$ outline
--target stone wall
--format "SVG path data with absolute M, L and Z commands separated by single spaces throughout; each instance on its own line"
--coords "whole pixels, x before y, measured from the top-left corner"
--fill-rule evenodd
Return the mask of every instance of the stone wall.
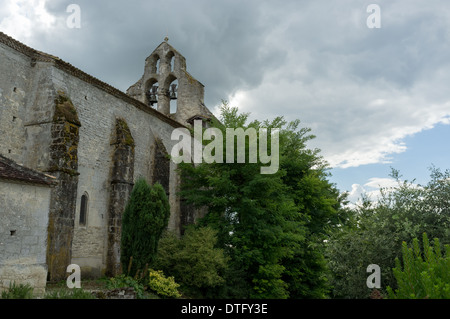
M 180 203 L 177 193 L 179 178 L 176 165 L 166 157 L 177 142 L 171 140 L 171 132 L 178 127 L 184 127 L 186 117 L 203 111 L 203 85 L 187 73 L 184 58 L 166 43 L 161 48 L 174 56 L 174 72 L 163 81 L 165 86 L 176 77 L 179 83 L 178 98 L 178 107 L 181 123 L 173 119 L 177 117 L 167 113 L 167 106 L 162 114 L 136 95 L 130 96 L 53 56 L 37 51 L 18 42 L 0 32 L 0 153 L 32 168 L 55 175 L 60 183 L 52 191 L 50 214 L 47 262 L 53 279 L 59 279 L 65 276 L 65 267 L 71 263 L 80 264 L 83 277 L 91 275 L 97 277 L 105 273 L 108 262 L 109 233 L 111 234 L 110 204 L 114 193 L 123 201 L 120 206 L 124 206 L 127 199 L 112 181 L 112 171 L 117 160 L 114 156 L 114 135 L 116 131 L 116 122 L 119 118 L 126 122 L 134 143 L 134 157 L 133 170 L 127 181 L 125 193 L 129 193 L 129 186 L 139 177 L 145 177 L 149 183 L 161 182 L 169 195 L 171 210 L 168 228 L 180 233 Z M 79 224 L 81 199 L 82 194 L 88 194 L 88 210 L 85 224 Z M 184 222 L 192 219 L 190 213 L 184 216 Z
M 110 195 L 108 216 L 106 273 L 109 277 L 121 274 L 120 251 L 122 220 L 122 216 L 134 185 L 133 181 L 134 171 L 134 150 L 135 146 L 133 137 L 125 120 L 117 117 L 116 121 L 114 138 L 112 142 L 113 151 L 110 184 Z
M 176 122 L 159 118 L 158 112 L 145 105 L 138 106 L 124 101 L 124 97 L 118 97 L 105 91 L 101 88 L 91 84 L 62 70 L 55 68 L 52 72 L 52 82 L 56 91 L 63 91 L 71 100 L 77 112 L 80 123 L 78 149 L 78 184 L 74 224 L 74 233 L 72 247 L 72 262 L 81 266 L 82 277 L 97 277 L 106 273 L 107 269 L 111 235 L 110 226 L 110 217 L 111 193 L 122 193 L 112 181 L 111 172 L 114 168 L 114 143 L 116 132 L 116 121 L 120 118 L 126 123 L 134 142 L 134 165 L 131 183 L 141 176 L 151 183 L 158 178 L 167 182 L 171 212 L 169 223 L 169 228 L 179 233 L 180 218 L 179 213 L 179 200 L 176 195 L 178 180 L 175 164 L 163 156 L 164 168 L 158 168 L 159 172 L 165 171 L 165 178 L 155 176 L 154 170 L 157 157 L 156 153 L 163 154 L 158 150 L 165 149 L 168 154 L 177 141 L 171 141 L 170 137 L 174 128 L 181 126 Z M 87 221 L 85 225 L 79 225 L 80 207 L 80 197 L 85 193 L 89 194 Z M 119 195 L 123 203 L 118 206 L 124 206 L 127 198 Z M 157 138 L 161 142 L 160 148 L 156 143 Z
M 3 44 L 0 43 L 0 153 L 20 163 L 23 163 L 23 154 L 25 143 L 25 132 L 24 128 L 25 118 L 25 110 L 24 106 L 26 102 L 28 88 L 29 70 L 29 61 L 26 56 L 19 54 Z
M 70 99 L 60 90 L 54 100 L 54 108 L 53 123 L 51 127 L 51 133 L 52 141 L 50 145 L 50 159 L 48 167 L 46 171 L 56 177 L 59 182 L 57 186 L 51 191 L 51 201 L 49 215 L 49 221 L 47 243 L 47 261 L 49 274 L 48 279 L 52 281 L 64 280 L 67 276 L 66 267 L 71 264 L 72 254 L 72 244 L 74 233 L 75 205 L 76 205 L 78 181 L 78 152 L 79 130 L 80 124 L 76 110 Z
M 34 294 L 43 294 L 45 290 L 47 274 L 46 255 L 46 244 L 47 236 L 48 214 L 50 202 L 50 193 L 51 189 L 47 187 L 3 181 L 0 181 L 0 291 L 9 287 L 11 282 L 26 284 L 27 283 L 34 287 Z

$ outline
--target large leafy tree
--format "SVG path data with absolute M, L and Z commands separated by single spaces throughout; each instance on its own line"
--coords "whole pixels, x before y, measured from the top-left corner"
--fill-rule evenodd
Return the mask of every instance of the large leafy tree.
M 307 141 L 313 138 L 308 128 L 299 128 L 299 121 L 287 123 L 282 117 L 263 122 L 255 121 L 248 123 L 248 114 L 239 114 L 237 109 L 223 104 L 220 121 L 213 121 L 212 126 L 221 130 L 226 137 L 226 128 L 265 128 L 279 130 L 279 170 L 273 174 L 261 174 L 262 162 L 252 163 L 224 163 L 205 163 L 195 166 L 181 163 L 180 168 L 183 175 L 182 195 L 189 202 L 198 206 L 208 206 L 208 214 L 200 221 L 200 225 L 208 225 L 218 230 L 218 245 L 224 249 L 230 258 L 227 281 L 228 287 L 222 296 L 263 298 L 312 297 L 324 297 L 327 290 L 325 275 L 325 264 L 322 248 L 326 227 L 332 227 L 338 220 L 338 209 L 340 201 L 338 193 L 327 180 L 325 165 L 317 150 L 309 150 L 306 146 Z M 246 154 L 249 154 L 249 141 L 246 140 Z M 226 141 L 222 146 L 226 154 Z
M 167 228 L 170 212 L 170 206 L 165 192 L 163 188 L 159 183 L 155 183 L 152 188 L 144 178 L 139 178 L 134 186 L 129 200 L 124 211 L 122 221 L 121 254 L 121 262 L 123 271 L 127 271 L 132 257 L 130 273 L 133 277 L 137 270 L 143 270 L 146 264 L 151 265 L 156 255 L 158 243 L 163 231 Z

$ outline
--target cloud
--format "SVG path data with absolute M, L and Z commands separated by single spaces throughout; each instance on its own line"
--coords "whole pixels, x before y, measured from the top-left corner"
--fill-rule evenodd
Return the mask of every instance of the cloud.
M 367 196 L 372 202 L 377 202 L 381 195 L 380 189 L 385 189 L 385 191 L 389 191 L 389 189 L 392 189 L 398 186 L 398 181 L 392 178 L 382 178 L 374 177 L 369 179 L 369 181 L 363 185 L 357 184 L 352 184 L 352 190 L 348 194 L 348 198 L 351 207 L 357 204 L 361 204 L 362 198 L 363 195 Z
M 55 24 L 56 20 L 55 17 L 48 13 L 45 7 L 46 0 L 21 0 L 17 1 L 13 0 L 4 0 L 2 6 L 0 13 L 2 18 L 0 22 L 0 30 L 15 38 L 26 39 L 32 38 L 38 30 L 47 29 L 51 28 Z
M 276 38 L 271 41 L 292 44 L 286 47 L 288 54 L 283 64 L 274 69 L 266 70 L 262 83 L 249 89 L 240 89 L 230 96 L 231 103 L 260 118 L 283 115 L 288 119 L 300 118 L 306 126 L 311 127 L 317 138 L 310 146 L 320 148 L 331 166 L 345 168 L 377 163 L 389 163 L 393 155 L 404 152 L 408 147 L 401 141 L 406 137 L 434 127 L 437 123 L 448 123 L 450 114 L 450 97 L 446 88 L 450 80 L 450 65 L 447 58 L 450 53 L 449 10 L 440 11 L 436 3 L 424 10 L 412 2 L 406 6 L 386 4 L 382 7 L 383 27 L 378 30 L 369 29 L 365 26 L 364 11 L 361 7 L 348 6 L 348 1 L 341 14 L 336 6 L 326 13 L 318 14 L 319 6 L 308 5 L 307 11 L 296 18 L 292 18 L 298 11 L 283 16 L 283 21 L 267 36 Z M 296 32 L 298 43 L 288 41 Z
M 186 57 L 189 72 L 205 85 L 205 102 L 213 110 L 225 98 L 245 112 L 250 112 L 253 118 L 264 119 L 282 115 L 289 120 L 300 118 L 304 126 L 309 126 L 317 137 L 309 146 L 322 149 L 322 154 L 332 167 L 354 167 L 376 163 L 390 163 L 392 156 L 407 151 L 404 138 L 432 128 L 439 123 L 450 124 L 450 98 L 447 85 L 450 81 L 450 9 L 445 0 L 430 0 L 425 7 L 419 0 L 377 1 L 381 8 L 382 29 L 367 29 L 367 3 L 355 0 L 343 0 L 338 2 L 285 0 L 282 4 L 269 1 L 242 1 L 234 0 L 218 2 L 203 0 L 179 1 L 173 0 L 120 2 L 116 1 L 75 1 L 81 8 L 81 29 L 69 29 L 65 23 L 67 16 L 66 7 L 73 2 L 64 0 L 46 1 L 42 0 L 22 1 L 5 0 L 0 10 L 0 30 L 37 49 L 57 56 L 94 76 L 124 91 L 142 76 L 144 60 L 168 33 L 170 43 Z

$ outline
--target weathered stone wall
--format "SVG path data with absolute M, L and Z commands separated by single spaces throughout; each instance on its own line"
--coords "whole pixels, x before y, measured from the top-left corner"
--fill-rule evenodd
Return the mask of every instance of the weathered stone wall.
M 47 244 L 47 261 L 49 274 L 48 279 L 52 281 L 64 280 L 67 276 L 66 267 L 71 264 L 72 254 L 72 244 L 74 233 L 75 205 L 76 205 L 78 182 L 78 152 L 79 132 L 80 124 L 77 112 L 71 101 L 63 91 L 58 91 L 58 95 L 55 97 L 54 104 L 53 123 L 51 127 L 51 133 L 52 141 L 50 147 L 50 161 L 46 172 L 49 172 L 59 180 L 58 185 L 52 189 L 49 216 L 49 220 Z
M 177 113 L 182 124 L 173 120 L 176 116 L 168 114 L 165 107 L 164 115 L 145 103 L 138 95 L 145 92 L 138 88 L 139 94 L 130 96 L 54 57 L 27 47 L 0 33 L 0 152 L 29 167 L 46 172 L 50 172 L 61 182 L 52 190 L 51 199 L 47 261 L 53 280 L 66 276 L 65 270 L 68 264 L 75 263 L 82 267 L 82 276 L 98 276 L 106 271 L 108 255 L 108 234 L 110 230 L 110 212 L 111 194 L 129 193 L 130 187 L 113 184 L 111 172 L 114 166 L 114 148 L 111 144 L 114 139 L 117 118 L 124 120 L 134 141 L 134 167 L 128 186 L 140 176 L 151 182 L 160 181 L 168 193 L 171 210 L 168 228 L 180 232 L 180 202 L 176 195 L 179 182 L 176 165 L 165 157 L 177 142 L 170 139 L 174 128 L 183 126 L 187 117 L 203 111 L 203 85 L 187 73 L 184 58 L 170 46 L 163 48 L 169 56 L 165 56 L 165 62 L 173 55 L 174 71 L 163 82 L 166 86 L 176 78 L 179 84 Z M 87 223 L 80 225 L 80 196 L 88 193 Z M 151 78 L 145 78 L 142 86 L 149 85 Z M 124 194 L 120 206 L 124 206 L 127 198 Z M 162 64 L 162 71 L 169 66 Z M 191 215 L 183 217 L 191 221 Z M 153 66 L 147 62 L 146 69 Z M 154 71 L 145 72 L 147 76 Z
M 135 146 L 133 137 L 125 120 L 117 117 L 116 121 L 114 138 L 111 144 L 113 148 L 111 174 L 109 207 L 108 216 L 108 224 L 106 274 L 110 276 L 121 274 L 120 251 L 122 220 L 122 216 L 134 185 L 133 181 L 134 173 L 134 150 Z
M 26 102 L 28 88 L 29 72 L 30 65 L 27 57 L 0 43 L 0 153 L 14 160 L 19 163 L 23 163 L 23 153 L 26 140 L 24 126 L 26 113 L 24 106 Z
M 49 205 L 50 205 L 50 193 L 51 189 L 47 187 L 30 185 L 11 182 L 0 181 L 0 291 L 9 287 L 11 282 L 26 284 L 27 283 L 34 287 L 34 293 L 41 294 L 45 291 L 47 274 L 46 255 L 46 247 Z
M 78 186 L 76 203 L 74 236 L 72 248 L 72 262 L 80 265 L 82 272 L 82 276 L 97 276 L 106 272 L 108 256 L 109 210 L 111 198 L 111 192 L 120 194 L 119 186 L 111 184 L 112 179 L 111 172 L 113 165 L 114 148 L 113 143 L 116 132 L 116 121 L 119 117 L 126 122 L 131 135 L 134 141 L 134 162 L 133 183 L 141 175 L 153 184 L 156 146 L 156 138 L 160 139 L 168 153 L 177 141 L 171 141 L 170 136 L 177 124 L 168 120 L 161 120 L 150 107 L 141 104 L 142 109 L 119 98 L 105 91 L 59 69 L 54 69 L 52 73 L 55 90 L 64 91 L 70 98 L 77 111 L 78 117 L 81 124 L 79 131 L 78 156 Z M 177 166 L 171 161 L 166 161 L 169 185 L 169 200 L 171 207 L 171 214 L 168 228 L 179 232 L 179 201 L 176 195 L 176 190 L 178 182 L 178 175 L 175 170 Z M 80 205 L 80 197 L 85 193 L 89 194 L 88 212 L 86 225 L 79 225 Z M 121 196 L 124 202 L 127 198 Z

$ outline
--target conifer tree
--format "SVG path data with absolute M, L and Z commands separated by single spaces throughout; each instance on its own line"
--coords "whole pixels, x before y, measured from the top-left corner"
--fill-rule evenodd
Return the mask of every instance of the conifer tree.
M 125 209 L 122 220 L 121 255 L 121 261 L 123 272 L 128 272 L 129 264 L 132 257 L 132 262 L 128 275 L 134 276 L 138 270 L 143 270 L 147 265 L 151 265 L 156 255 L 158 242 L 165 228 L 167 227 L 170 214 L 170 206 L 165 192 L 162 186 L 157 182 L 152 188 L 144 178 L 140 178 L 135 184 L 129 200 Z
M 434 248 L 430 244 L 427 236 L 425 232 L 423 235 L 423 257 L 417 238 L 413 239 L 412 249 L 408 247 L 405 241 L 402 245 L 403 268 L 398 258 L 395 260 L 396 266 L 393 270 L 399 288 L 394 291 L 390 286 L 387 290 L 390 298 L 395 299 L 450 299 L 450 246 L 447 244 L 443 253 L 438 239 L 434 238 Z

